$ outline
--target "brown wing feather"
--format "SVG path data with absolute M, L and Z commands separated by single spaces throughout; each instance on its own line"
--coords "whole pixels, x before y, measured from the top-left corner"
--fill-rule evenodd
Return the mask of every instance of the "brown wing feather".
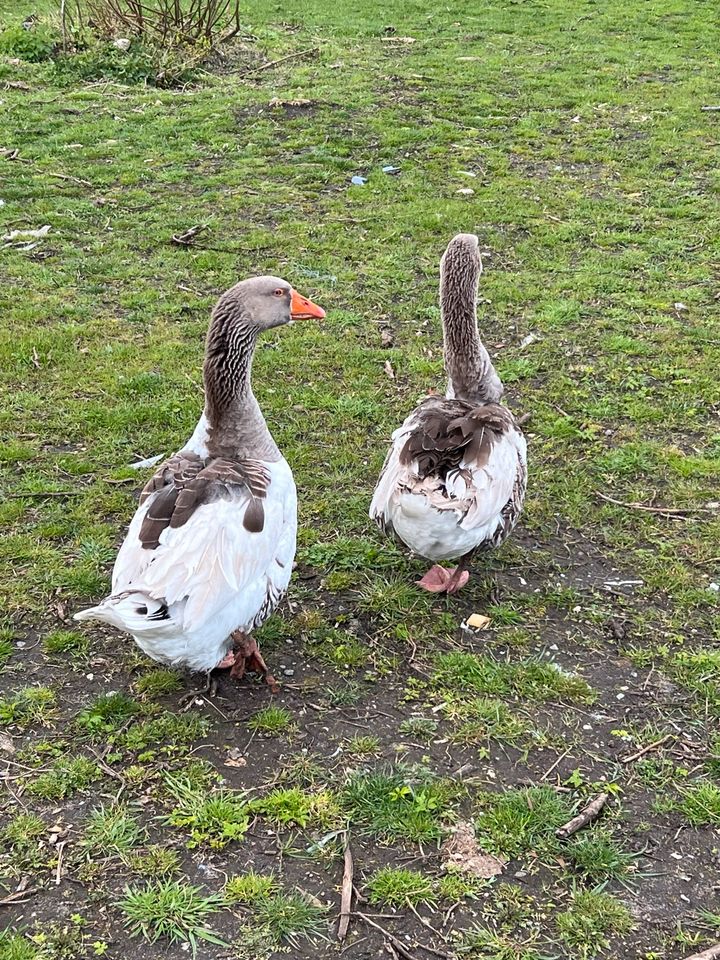
M 417 410 L 417 425 L 408 437 L 400 454 L 400 463 L 406 466 L 417 460 L 418 479 L 422 480 L 429 476 L 437 476 L 444 480 L 449 471 L 459 469 L 460 462 L 464 459 L 471 460 L 481 466 L 488 461 L 493 446 L 500 436 L 517 425 L 509 409 L 494 403 L 474 407 L 463 401 L 432 397 Z
M 245 490 L 250 496 L 242 524 L 250 532 L 261 532 L 264 526 L 264 508 L 262 502 L 266 495 L 270 479 L 269 473 L 260 462 L 249 460 L 236 461 L 222 458 L 202 458 L 192 452 L 182 451 L 161 465 L 145 487 L 139 500 L 142 505 L 151 495 L 156 494 L 147 512 L 140 529 L 139 538 L 143 549 L 154 549 L 159 545 L 161 533 L 168 527 L 178 528 L 184 525 L 198 507 L 218 499 L 229 499 Z

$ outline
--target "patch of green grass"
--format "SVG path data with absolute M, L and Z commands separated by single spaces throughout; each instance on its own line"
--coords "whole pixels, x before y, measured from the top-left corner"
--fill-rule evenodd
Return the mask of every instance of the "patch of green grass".
M 16 815 L 0 833 L 0 848 L 9 851 L 12 864 L 18 869 L 39 869 L 49 857 L 48 849 L 43 849 L 41 839 L 49 833 L 47 825 L 38 815 L 29 812 Z
M 329 791 L 322 791 L 318 793 L 308 793 L 297 787 L 272 790 L 264 797 L 252 801 L 252 810 L 282 827 L 297 826 L 305 829 L 311 823 L 321 828 L 327 828 L 341 822 L 341 812 L 335 799 Z
M 178 851 L 157 845 L 152 845 L 141 851 L 131 851 L 126 858 L 126 863 L 129 869 L 140 876 L 155 879 L 167 876 L 178 872 L 180 868 L 180 859 Z
M 368 898 L 371 903 L 390 906 L 401 906 L 436 903 L 437 897 L 432 880 L 414 869 L 386 867 L 375 871 L 367 881 Z
M 286 708 L 272 705 L 258 711 L 248 722 L 248 728 L 253 731 L 267 735 L 278 735 L 290 732 L 294 725 L 292 715 Z
M 436 657 L 433 683 L 440 688 L 452 691 L 462 690 L 492 697 L 513 696 L 523 700 L 544 701 L 557 699 L 591 704 L 596 696 L 585 680 L 576 675 L 567 673 L 554 664 L 537 659 L 531 659 L 514 663 L 495 660 L 488 656 L 453 651 Z
M 118 745 L 134 752 L 144 751 L 153 756 L 159 752 L 171 754 L 180 752 L 204 736 L 210 726 L 208 719 L 196 714 L 175 714 L 168 712 L 148 720 L 134 723 L 117 740 Z
M 664 668 L 668 671 L 671 677 L 693 692 L 717 714 L 720 709 L 720 650 L 714 649 L 702 649 L 698 650 L 681 650 L 676 652 L 667 660 Z
M 153 700 L 173 693 L 182 688 L 182 679 L 176 671 L 164 668 L 156 668 L 146 673 L 135 682 L 135 691 L 145 699 Z
M 419 715 L 411 715 L 399 725 L 399 732 L 404 735 L 422 741 L 428 742 L 436 736 L 439 724 L 438 721 L 431 717 L 426 717 Z
M 63 799 L 101 779 L 102 773 L 96 763 L 81 755 L 63 757 L 55 761 L 50 770 L 41 774 L 27 784 L 27 791 L 34 796 L 50 801 L 58 801 Z
M 56 702 L 55 693 L 49 688 L 40 686 L 24 687 L 9 698 L 0 698 L 0 726 L 15 725 L 23 729 L 35 723 L 46 723 L 53 715 Z
M 573 955 L 584 959 L 594 957 L 610 945 L 611 937 L 623 935 L 631 931 L 634 926 L 630 912 L 620 901 L 606 893 L 591 891 L 573 891 L 567 909 L 556 917 L 556 923 L 561 940 L 573 951 Z
M 123 806 L 109 807 L 102 805 L 91 811 L 86 821 L 84 834 L 81 844 L 92 856 L 107 857 L 113 855 L 126 856 L 135 847 L 144 842 L 146 835 L 137 818 L 133 816 Z
M 321 934 L 326 918 L 326 911 L 320 906 L 298 893 L 280 893 L 258 900 L 253 906 L 253 923 L 265 928 L 272 939 L 277 942 L 287 941 L 292 944 L 302 937 L 313 938 Z
M 350 756 L 361 757 L 366 757 L 376 755 L 380 750 L 380 739 L 373 735 L 358 734 L 348 740 L 345 749 Z
M 501 794 L 483 794 L 477 815 L 476 832 L 479 844 L 482 848 L 508 859 L 514 859 L 532 850 L 542 853 L 554 851 L 559 847 L 554 831 L 572 816 L 569 804 L 556 792 L 548 787 L 531 787 L 509 790 Z
M 174 827 L 189 828 L 188 848 L 193 848 L 206 845 L 213 849 L 222 849 L 232 841 L 241 841 L 250 826 L 250 808 L 243 794 L 227 790 L 209 790 L 194 786 L 184 776 L 167 774 L 165 779 L 169 793 L 176 802 L 166 821 Z
M 198 940 L 226 947 L 226 943 L 205 926 L 209 918 L 223 906 L 223 898 L 218 894 L 204 895 L 202 890 L 183 881 L 171 880 L 161 880 L 142 887 L 126 887 L 119 907 L 124 914 L 132 936 L 143 936 L 150 944 L 166 938 L 170 943 L 185 942 L 189 943 L 193 957 L 197 954 Z
M 446 699 L 442 714 L 453 724 L 452 739 L 460 743 L 481 745 L 492 739 L 515 745 L 530 731 L 530 725 L 515 714 L 501 700 L 485 697 L 475 697 L 469 700 Z
M 573 863 L 591 883 L 598 884 L 608 880 L 618 880 L 626 876 L 631 870 L 636 860 L 633 855 L 624 851 L 616 840 L 607 831 L 596 828 L 570 842 L 564 849 L 563 855 Z
M 682 791 L 679 808 L 693 826 L 711 825 L 716 826 L 720 825 L 720 786 L 710 782 L 699 782 L 687 786 Z
M 413 840 L 433 840 L 443 836 L 444 826 L 452 819 L 458 786 L 447 781 L 413 777 L 412 772 L 399 770 L 379 771 L 355 773 L 342 791 L 341 804 L 352 820 L 356 820 L 375 835 L 391 838 L 403 838 Z
M 11 656 L 13 651 L 13 644 L 11 639 L 0 634 L 0 670 L 7 663 Z
M 46 960 L 47 954 L 43 954 L 40 948 L 24 937 L 22 934 L 16 933 L 9 929 L 0 931 L 0 957 L 4 960 Z
M 441 876 L 437 885 L 438 894 L 441 899 L 453 903 L 458 903 L 467 898 L 475 899 L 481 891 L 488 887 L 491 881 L 479 878 L 470 873 L 462 872 L 458 870 L 450 870 Z
M 94 738 L 101 737 L 106 737 L 114 733 L 127 723 L 127 721 L 138 714 L 141 706 L 135 701 L 122 692 L 115 692 L 110 694 L 102 694 L 88 707 L 81 711 L 76 718 L 75 723 L 78 728 Z
M 43 639 L 43 648 L 47 654 L 62 654 L 69 653 L 82 654 L 86 653 L 89 646 L 89 639 L 84 635 L 78 631 L 64 630 L 56 630 L 46 635 Z
M 229 878 L 225 885 L 224 891 L 226 900 L 230 903 L 239 903 L 247 905 L 253 905 L 261 901 L 265 901 L 279 892 L 280 886 L 276 877 L 270 874 L 259 874 L 252 870 L 247 873 Z
M 340 670 L 345 672 L 364 666 L 368 659 L 368 651 L 366 647 L 356 636 L 351 633 L 337 628 L 324 627 L 312 632 L 307 641 L 307 649 L 311 655 L 323 661 L 331 664 Z

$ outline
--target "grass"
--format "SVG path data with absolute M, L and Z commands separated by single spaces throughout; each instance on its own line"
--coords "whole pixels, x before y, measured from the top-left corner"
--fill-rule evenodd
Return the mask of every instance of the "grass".
M 370 903 L 388 906 L 400 906 L 426 904 L 435 903 L 436 895 L 432 881 L 425 875 L 419 871 L 405 868 L 386 867 L 374 872 L 367 882 L 366 886 Z
M 279 887 L 278 881 L 274 876 L 259 874 L 252 871 L 245 874 L 232 877 L 227 880 L 224 891 L 227 902 L 251 905 L 268 899 L 278 891 Z
M 443 835 L 444 827 L 453 814 L 453 801 L 458 791 L 456 787 L 448 782 L 431 779 L 416 779 L 410 771 L 395 770 L 387 772 L 361 772 L 351 777 L 342 794 L 342 808 L 371 832 L 381 837 L 402 838 L 421 841 L 438 839 Z
M 634 926 L 629 910 L 620 902 L 608 894 L 596 891 L 582 891 L 573 893 L 567 909 L 557 917 L 556 921 L 561 940 L 580 958 L 591 958 L 596 956 L 610 944 L 609 936 L 613 934 L 620 935 L 628 933 Z
M 54 3 L 0 0 L 2 135 L 0 232 L 51 227 L 33 248 L 0 245 L 0 763 L 2 770 L 0 873 L 37 891 L 30 903 L 6 907 L 14 952 L 88 956 L 127 937 L 118 888 L 140 892 L 149 936 L 179 909 L 181 930 L 228 930 L 229 949 L 196 938 L 199 952 L 264 958 L 292 938 L 322 935 L 293 952 L 331 957 L 335 947 L 321 939 L 338 908 L 345 828 L 360 881 L 385 869 L 414 871 L 453 918 L 446 944 L 417 927 L 418 938 L 449 954 L 498 960 L 591 954 L 669 960 L 705 929 L 688 907 L 679 944 L 674 890 L 691 858 L 710 888 L 716 880 L 720 615 L 718 541 L 720 304 L 717 300 L 717 113 L 716 34 L 712 5 L 578 0 L 447 5 L 303 0 L 286 10 L 262 0 L 244 9 L 242 34 L 206 72 L 171 90 L 146 85 L 147 52 L 92 49 L 77 57 L 47 59 L 59 35 Z M 200 372 L 209 311 L 219 293 L 245 275 L 276 272 L 328 310 L 324 323 L 297 323 L 263 336 L 254 361 L 254 391 L 296 479 L 300 505 L 297 564 L 288 601 L 258 633 L 266 659 L 284 686 L 274 697 L 251 677 L 183 713 L 175 700 L 186 677 L 142 655 L 129 638 L 94 624 L 78 633 L 70 617 L 109 591 L 113 558 L 148 474 L 129 464 L 180 448 L 201 413 Z M 471 581 L 457 598 L 431 597 L 413 586 L 425 566 L 373 528 L 366 511 L 389 437 L 421 395 L 444 388 L 437 265 L 449 236 L 475 230 L 485 252 L 478 310 L 481 330 L 516 413 L 529 413 L 530 483 L 521 526 L 500 550 L 474 559 Z M 449 825 L 473 817 L 480 848 L 518 859 L 504 876 L 479 885 L 437 869 Z M 553 829 L 608 783 L 618 792 L 597 823 L 561 844 Z M 653 896 L 656 923 L 635 932 L 606 922 L 631 882 L 638 898 Z M 272 876 L 255 904 L 226 898 L 225 881 Z M 54 913 L 55 827 L 66 830 L 59 892 L 72 922 Z M 402 935 L 413 913 L 401 902 L 387 927 Z M 684 862 L 657 840 L 683 829 Z M 617 762 L 671 732 L 674 738 L 635 762 Z M 208 225 L 189 248 L 171 241 L 194 223 Z M 384 950 L 379 931 L 363 927 L 369 956 Z M 482 632 L 460 629 L 472 612 L 491 618 Z M 26 31 L 21 18 L 32 11 L 42 25 Z M 196 904 L 220 896 L 201 918 Z
M 152 944 L 162 938 L 172 943 L 186 942 L 190 945 L 193 957 L 197 955 L 198 941 L 227 945 L 204 925 L 223 903 L 219 895 L 205 896 L 199 888 L 186 883 L 170 880 L 148 883 L 145 887 L 126 887 L 120 908 L 124 914 L 132 936 L 141 935 Z

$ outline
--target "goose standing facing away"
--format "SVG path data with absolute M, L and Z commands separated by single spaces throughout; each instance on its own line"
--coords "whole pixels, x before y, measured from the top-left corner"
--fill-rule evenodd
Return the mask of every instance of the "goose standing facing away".
M 261 672 L 271 686 L 275 686 L 251 633 L 269 616 L 288 588 L 295 551 L 297 520 L 296 491 L 291 469 L 275 444 L 251 388 L 251 364 L 258 334 L 297 318 L 324 317 L 324 311 L 275 276 L 246 279 L 224 293 L 214 308 L 207 338 L 204 366 L 205 408 L 193 434 L 182 449 L 161 465 L 146 485 L 114 566 L 111 595 L 97 606 L 74 615 L 77 620 L 98 619 L 129 633 L 148 656 L 163 663 L 209 673 L 215 666 L 231 667 L 231 675 L 240 679 L 247 669 Z
M 449 244 L 441 260 L 440 299 L 444 338 L 444 354 L 448 383 L 446 397 L 431 396 L 422 401 L 395 432 L 372 500 L 370 515 L 384 531 L 393 534 L 416 554 L 432 561 L 460 558 L 457 567 L 451 570 L 435 564 L 417 584 L 432 592 L 456 593 L 469 579 L 467 567 L 476 551 L 497 546 L 509 535 L 521 514 L 527 482 L 526 441 L 512 413 L 500 403 L 504 387 L 478 334 L 476 309 L 477 284 L 483 267 L 475 234 L 458 234 Z

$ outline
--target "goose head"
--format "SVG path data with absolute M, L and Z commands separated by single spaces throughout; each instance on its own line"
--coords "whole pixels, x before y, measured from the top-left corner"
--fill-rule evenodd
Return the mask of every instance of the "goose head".
M 247 279 L 236 284 L 221 296 L 214 310 L 214 316 L 229 323 L 246 327 L 256 333 L 282 325 L 296 319 L 313 318 L 323 319 L 325 315 L 324 310 L 299 293 L 285 280 L 272 276 L 261 276 Z

